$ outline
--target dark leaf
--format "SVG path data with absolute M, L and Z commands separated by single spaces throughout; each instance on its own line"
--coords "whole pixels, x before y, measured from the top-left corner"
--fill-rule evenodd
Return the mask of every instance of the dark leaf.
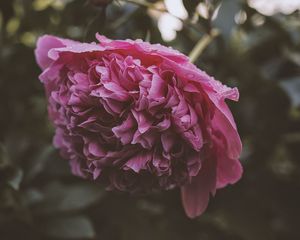
M 48 145 L 42 149 L 41 150 L 33 160 L 29 167 L 25 177 L 26 177 L 26 181 L 30 181 L 34 179 L 37 175 L 43 171 L 46 165 L 46 163 L 52 158 L 50 158 L 53 154 L 55 150 L 52 145 Z
M 285 48 L 284 51 L 285 56 L 291 61 L 295 64 L 300 67 L 300 52 L 294 51 L 296 50 L 291 50 L 287 48 Z
M 83 216 L 73 216 L 75 217 L 60 218 L 52 219 L 49 221 L 45 223 L 44 228 L 46 235 L 57 238 L 66 239 L 90 239 L 94 238 L 96 234 L 94 230 L 93 226 L 90 220 L 87 218 Z
M 100 186 L 96 184 L 92 183 L 91 184 L 85 183 L 78 183 L 73 185 L 69 185 L 58 183 L 60 182 L 56 182 L 48 185 L 44 191 L 44 202 L 38 205 L 37 212 L 45 214 L 54 214 L 58 212 L 62 212 L 77 211 L 86 208 L 95 203 L 99 201 L 103 196 L 103 192 Z
M 292 104 L 294 107 L 298 107 L 300 104 L 300 77 L 296 77 L 288 79 L 287 79 L 281 82 L 280 84 L 282 87 L 286 92 L 290 99 Z
M 20 169 L 15 169 L 13 174 L 10 179 L 9 179 L 7 183 L 14 189 L 17 190 L 19 190 L 20 185 L 23 178 L 23 171 Z

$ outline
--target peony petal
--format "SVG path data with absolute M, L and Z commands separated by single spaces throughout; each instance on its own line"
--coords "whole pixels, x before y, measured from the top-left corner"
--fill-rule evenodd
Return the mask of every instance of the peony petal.
M 163 80 L 160 76 L 156 75 L 153 75 L 153 78 L 151 83 L 151 87 L 149 91 L 149 96 L 152 100 L 153 99 L 164 97 L 165 93 L 164 92 L 165 84 Z
M 47 35 L 44 35 L 37 40 L 37 47 L 35 51 L 35 54 L 37 62 L 42 69 L 45 69 L 54 61 L 48 57 L 48 51 L 54 48 L 64 47 L 64 45 L 62 41 L 60 41 L 60 39 L 56 37 Z
M 113 133 L 119 138 L 122 143 L 123 144 L 125 145 L 131 142 L 133 138 L 135 131 L 136 122 L 132 115 L 130 113 L 127 118 L 118 126 L 112 128 Z
M 233 184 L 235 183 L 241 178 L 243 171 L 240 161 L 236 158 L 235 159 L 228 157 L 228 154 L 223 154 L 227 152 L 225 141 L 226 143 L 226 137 L 223 136 L 219 134 L 213 136 L 213 140 L 215 152 L 217 157 L 217 188 L 222 188 L 229 184 Z
M 202 166 L 197 176 L 191 178 L 191 183 L 185 185 L 181 187 L 181 193 L 183 205 L 186 213 L 189 218 L 194 218 L 202 214 L 205 210 L 207 208 L 210 194 L 215 192 L 216 186 L 216 162 L 213 158 L 211 159 L 206 159 L 202 164 Z
M 125 40 L 113 40 L 109 39 L 104 36 L 97 33 L 96 37 L 100 43 L 100 45 L 110 49 L 113 50 L 121 49 L 126 50 L 130 50 L 133 54 L 133 50 L 151 56 L 157 56 L 165 58 L 167 58 L 180 64 L 188 63 L 189 59 L 184 55 L 178 51 L 170 47 L 166 47 L 159 44 L 151 44 L 147 42 L 143 42 L 142 40 L 136 40 L 134 41 L 129 39 Z
M 58 54 L 54 53 L 54 49 L 57 49 L 57 51 L 63 51 L 62 49 L 67 46 L 68 48 L 72 49 L 72 46 L 76 45 L 77 46 L 82 44 L 73 40 L 65 39 L 49 35 L 44 35 L 37 40 L 37 47 L 35 51 L 35 55 L 37 60 L 37 62 L 39 65 L 43 70 L 49 66 L 52 62 L 58 58 Z
M 102 148 L 98 142 L 93 141 L 89 143 L 88 147 L 89 153 L 90 153 L 95 156 L 97 157 L 101 157 L 105 156 L 105 152 L 103 148 Z
M 166 132 L 161 135 L 161 140 L 164 151 L 168 153 L 170 152 L 172 147 L 174 146 L 175 142 L 175 138 L 174 134 L 173 134 L 170 132 Z
M 136 120 L 138 127 L 139 132 L 142 134 L 149 130 L 149 129 L 152 125 L 152 122 L 154 122 L 142 112 L 139 112 L 132 110 L 132 113 L 134 117 Z
M 152 157 L 151 153 L 147 152 L 143 152 L 143 153 L 138 154 L 129 159 L 126 163 L 125 166 L 131 169 L 137 173 L 139 173 L 141 170 L 146 168 L 146 164 L 150 161 Z
M 220 111 L 216 109 L 214 116 L 212 120 L 212 125 L 213 129 L 220 131 L 222 133 L 226 140 L 227 148 L 227 156 L 232 159 L 236 159 L 239 158 L 240 154 L 241 154 L 242 146 L 241 140 L 238 133 L 236 129 L 230 122 L 226 116 Z M 225 109 L 228 110 L 228 109 L 229 108 Z
M 228 185 L 229 184 L 235 184 L 241 178 L 243 173 L 243 169 L 239 160 L 235 159 L 220 159 L 218 160 L 217 171 L 217 188 L 222 188 Z

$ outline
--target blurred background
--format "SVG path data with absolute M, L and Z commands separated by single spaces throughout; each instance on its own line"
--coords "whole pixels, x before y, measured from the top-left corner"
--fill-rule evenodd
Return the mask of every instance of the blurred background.
M 38 239 L 49 240 L 55 239 L 144 240 L 197 240 L 300 240 L 300 206 L 300 59 L 300 0 L 161 0 L 157 1 L 127 0 L 0 0 L 0 240 Z M 178 190 L 145 196 L 132 196 L 125 194 L 107 192 L 99 185 L 71 176 L 67 161 L 60 158 L 57 151 L 52 147 L 53 128 L 48 121 L 43 87 L 38 78 L 40 71 L 36 64 L 33 52 L 37 38 L 44 33 L 85 41 L 94 41 L 94 33 L 98 32 L 114 39 L 139 38 L 147 41 L 171 46 L 188 55 L 203 36 L 210 33 L 215 28 L 221 33 L 212 40 L 194 64 L 225 84 L 239 87 L 241 97 L 239 103 L 230 103 L 242 138 L 244 148 L 241 160 L 244 167 L 244 177 L 237 184 L 218 191 L 215 197 L 211 199 L 208 209 L 202 216 L 194 220 L 187 219 L 183 211 Z

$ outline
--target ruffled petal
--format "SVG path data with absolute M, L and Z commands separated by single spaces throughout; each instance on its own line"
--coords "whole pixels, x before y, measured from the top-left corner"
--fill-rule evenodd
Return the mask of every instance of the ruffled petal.
M 69 46 L 74 44 L 77 42 L 70 40 L 64 39 L 53 36 L 48 35 L 44 35 L 37 40 L 37 46 L 35 50 L 35 54 L 38 65 L 44 70 L 45 69 L 52 63 L 54 59 L 53 58 L 49 56 L 49 51 L 53 49 L 62 48 L 68 45 Z

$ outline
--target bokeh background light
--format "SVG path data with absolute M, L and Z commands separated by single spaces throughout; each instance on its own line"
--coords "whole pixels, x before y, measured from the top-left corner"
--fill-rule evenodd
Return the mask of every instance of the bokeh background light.
M 295 11 L 300 9 L 300 0 L 248 0 L 249 5 L 254 8 L 259 12 L 265 15 L 269 16 L 273 15 L 277 13 L 290 14 Z

